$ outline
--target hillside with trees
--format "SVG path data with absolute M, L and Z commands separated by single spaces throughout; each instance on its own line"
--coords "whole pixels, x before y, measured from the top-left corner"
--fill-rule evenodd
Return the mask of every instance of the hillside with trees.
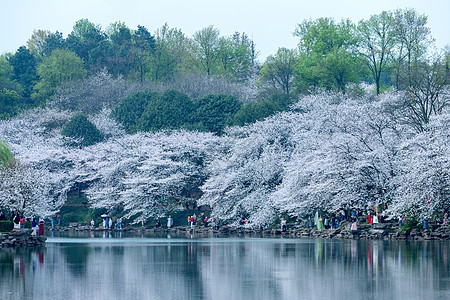
M 416 220 L 450 208 L 450 144 L 450 48 L 436 49 L 425 16 L 412 9 L 381 12 L 357 23 L 329 18 L 302 21 L 295 28 L 294 36 L 298 38 L 298 47 L 294 49 L 281 48 L 260 63 L 255 43 L 244 32 L 223 37 L 214 25 L 201 29 L 190 37 L 166 24 L 152 32 L 140 24 L 135 30 L 118 21 L 104 29 L 86 19 L 78 20 L 67 37 L 59 32 L 35 30 L 25 45 L 0 57 L 0 209 L 10 212 L 22 211 L 29 216 L 49 216 L 58 212 L 67 200 L 68 193 L 78 188 L 90 208 L 122 216 L 132 223 L 150 220 L 184 209 L 186 201 L 209 206 L 221 224 L 236 224 L 244 216 L 254 225 L 269 225 L 281 214 L 295 216 L 308 214 L 318 208 L 330 213 L 347 206 L 364 209 L 368 202 L 386 204 L 391 215 L 405 214 Z

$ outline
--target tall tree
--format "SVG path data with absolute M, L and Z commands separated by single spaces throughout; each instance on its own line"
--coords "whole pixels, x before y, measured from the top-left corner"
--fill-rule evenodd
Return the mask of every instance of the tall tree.
M 25 46 L 21 46 L 14 55 L 8 58 L 9 63 L 13 68 L 14 73 L 12 79 L 17 81 L 23 88 L 24 94 L 23 96 L 28 99 L 30 98 L 33 88 L 38 78 L 36 70 L 37 65 L 37 61 L 36 59 Z
M 361 63 L 355 52 L 355 48 L 357 40 L 354 35 L 354 25 L 348 20 L 343 20 L 337 24 L 330 18 L 320 18 L 313 21 L 305 21 L 298 25 L 295 33 L 300 39 L 299 45 L 300 57 L 300 62 L 296 71 L 297 78 L 296 84 L 301 90 L 305 90 L 312 86 L 318 86 L 345 92 L 346 85 L 350 82 L 356 82 L 359 78 L 361 71 Z
M 219 59 L 220 51 L 220 47 L 219 30 L 215 28 L 211 24 L 211 26 L 204 28 L 199 31 L 195 32 L 191 44 L 192 50 L 192 60 L 195 66 L 200 70 L 204 72 L 208 75 L 211 75 L 215 73 Z
M 392 12 L 384 11 L 377 15 L 373 15 L 367 20 L 361 20 L 358 24 L 357 29 L 357 33 L 359 40 L 359 52 L 364 58 L 371 75 L 376 85 L 376 91 L 377 95 L 380 94 L 381 79 L 388 65 L 392 50 L 395 43 L 394 18 Z
M 220 60 L 222 72 L 238 82 L 243 82 L 247 80 L 252 73 L 252 68 L 254 65 L 254 54 L 253 43 L 248 36 L 244 33 L 235 32 L 234 34 L 228 37 L 224 37 L 220 38 Z
M 86 19 L 81 19 L 74 24 L 72 32 L 67 36 L 66 43 L 68 49 L 76 53 L 83 61 L 85 65 L 85 69 L 89 71 L 96 71 L 103 68 L 105 64 L 105 61 L 109 47 L 105 34 L 101 30 L 101 26 L 93 23 Z
M 12 54 L 7 54 L 9 55 L 1 55 L 0 58 L 0 89 L 1 89 L 5 88 L 9 90 L 13 90 L 19 93 L 21 93 L 21 86 L 17 82 L 13 80 L 14 74 L 15 76 L 13 67 L 9 64 L 8 57 Z
M 442 55 L 438 54 L 425 59 L 422 59 L 411 64 L 410 69 L 411 74 L 409 80 L 410 84 L 404 88 L 404 94 L 403 101 L 400 105 L 400 110 L 404 119 L 418 131 L 423 131 L 433 115 L 441 114 L 443 109 L 450 104 L 448 93 L 448 86 L 450 83 L 449 71 Z
M 109 37 L 112 41 L 113 55 L 113 74 L 117 76 L 117 75 L 121 75 L 127 79 L 132 67 L 132 59 L 131 55 L 132 45 L 132 31 L 127 27 L 120 27 L 117 32 L 115 32 Z
M 260 80 L 263 85 L 266 84 L 271 88 L 282 92 L 288 95 L 290 95 L 292 91 L 292 86 L 294 78 L 294 71 L 299 61 L 298 53 L 296 49 L 279 48 L 276 54 L 273 57 L 272 55 L 268 56 L 260 72 Z
M 156 82 L 163 80 L 171 79 L 182 71 L 183 66 L 186 62 L 188 51 L 189 40 L 181 30 L 176 28 L 170 28 L 167 23 L 157 30 L 156 29 L 155 38 L 156 38 L 155 49 L 148 67 L 150 72 L 151 79 Z
M 412 71 L 412 65 L 419 61 L 424 59 L 428 49 L 431 45 L 432 41 L 430 29 L 427 26 L 428 18 L 425 14 L 419 15 L 414 9 L 411 8 L 407 9 L 399 9 L 394 12 L 394 21 L 395 47 L 393 65 L 394 63 L 394 78 L 397 89 L 402 89 L 412 84 L 412 76 L 414 75 Z
M 47 39 L 51 36 L 51 32 L 48 30 L 34 30 L 32 35 L 30 38 L 27 42 L 27 46 L 29 50 L 39 56 L 43 54 L 44 47 Z
M 144 26 L 138 25 L 138 29 L 134 31 L 133 40 L 134 42 L 133 53 L 136 59 L 136 66 L 139 71 L 140 82 L 143 83 L 145 79 L 146 71 L 146 63 L 150 57 L 153 53 L 155 48 L 155 38 L 151 34 Z
M 41 64 L 38 67 L 38 73 L 41 79 L 39 83 L 36 86 L 37 93 L 33 95 L 37 99 L 47 100 L 46 98 L 52 95 L 58 86 L 65 82 L 84 78 L 86 74 L 86 70 L 84 69 L 83 62 L 76 54 L 68 50 L 54 50 L 49 57 L 45 57 Z
M 51 33 L 44 41 L 41 54 L 44 56 L 50 56 L 53 51 L 53 50 L 60 49 L 65 49 L 66 47 L 66 41 L 63 37 L 62 33 L 58 31 L 54 32 L 56 33 Z

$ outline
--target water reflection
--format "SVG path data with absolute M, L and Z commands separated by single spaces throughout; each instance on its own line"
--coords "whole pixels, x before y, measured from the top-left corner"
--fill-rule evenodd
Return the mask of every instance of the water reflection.
M 397 299 L 401 298 L 416 299 L 430 298 L 435 299 L 447 299 L 450 295 L 450 268 L 448 260 L 449 242 L 347 241 L 288 239 L 191 239 L 166 238 L 162 239 L 138 238 L 126 238 L 112 233 L 91 238 L 57 238 L 49 239 L 45 248 L 24 249 L 0 249 L 0 299 L 37 298 L 47 299 L 51 298 L 82 299 L 94 298 L 113 299 L 285 299 L 301 298 L 318 299 Z

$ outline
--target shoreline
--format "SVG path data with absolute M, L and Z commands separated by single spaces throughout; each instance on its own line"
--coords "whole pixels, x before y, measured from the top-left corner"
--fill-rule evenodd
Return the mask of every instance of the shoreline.
M 151 234 L 158 236 L 162 236 L 166 234 L 170 234 L 182 236 L 189 236 L 193 234 L 206 237 L 221 237 L 244 236 L 269 238 L 274 237 L 299 238 L 347 239 L 353 239 L 358 240 L 362 239 L 373 240 L 450 240 L 450 226 L 432 225 L 427 229 L 399 229 L 395 223 L 362 224 L 358 225 L 358 230 L 350 230 L 351 224 L 345 221 L 340 228 L 334 229 L 326 229 L 320 232 L 315 228 L 306 228 L 298 226 L 291 226 L 284 232 L 280 229 L 258 229 L 243 227 L 234 227 L 222 226 L 218 230 L 214 230 L 210 227 L 201 227 L 190 228 L 186 226 L 181 226 L 170 228 L 150 228 L 132 227 L 128 226 L 122 229 L 113 229 L 95 228 L 93 229 L 89 226 L 80 226 L 58 227 L 46 229 L 49 232 L 106 232 L 129 232 Z
M 165 228 L 149 228 L 133 227 L 129 226 L 122 229 L 115 229 L 93 228 L 89 226 L 72 226 L 64 227 L 46 228 L 46 232 L 94 232 L 117 233 L 121 232 L 138 233 L 163 238 L 169 235 L 192 238 L 193 235 L 200 238 L 205 237 L 215 237 L 219 238 L 238 237 L 265 238 L 303 238 L 367 240 L 399 240 L 422 241 L 434 240 L 439 241 L 450 240 L 450 226 L 432 225 L 427 229 L 400 229 L 393 223 L 363 224 L 358 225 L 358 230 L 350 230 L 351 223 L 347 222 L 343 222 L 342 228 L 332 229 L 327 229 L 320 231 L 315 228 L 307 228 L 292 225 L 285 231 L 278 229 L 255 229 L 247 227 L 234 227 L 222 226 L 218 230 L 214 230 L 210 227 L 196 227 L 192 228 L 185 226 L 174 227 L 169 229 Z M 32 229 L 14 229 L 12 232 L 0 234 L 0 248 L 11 248 L 45 246 L 47 235 L 39 236 L 31 236 Z

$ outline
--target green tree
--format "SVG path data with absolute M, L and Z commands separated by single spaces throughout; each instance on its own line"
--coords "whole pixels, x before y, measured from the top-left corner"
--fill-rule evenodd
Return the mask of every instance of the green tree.
M 21 46 L 14 55 L 10 56 L 8 60 L 9 64 L 13 67 L 13 75 L 11 79 L 16 81 L 22 86 L 23 90 L 23 98 L 29 99 L 31 95 L 34 86 L 38 78 L 36 70 L 37 63 L 36 59 L 25 46 Z
M 53 51 L 57 49 L 66 49 L 66 41 L 63 37 L 62 33 L 61 33 L 57 31 L 55 33 L 51 33 L 43 42 L 42 48 L 41 52 L 42 56 L 50 56 Z
M 193 122 L 198 124 L 201 129 L 219 134 L 221 133 L 226 126 L 231 124 L 235 114 L 241 107 L 241 103 L 232 96 L 220 94 L 208 95 L 198 100 L 195 104 L 195 118 Z
M 87 19 L 79 19 L 75 24 L 71 33 L 74 36 L 78 38 L 82 41 L 83 41 L 90 38 L 88 37 L 94 32 L 101 32 L 101 27 L 99 24 L 95 24 L 91 22 Z
M 138 123 L 139 129 L 143 131 L 157 131 L 167 129 L 178 129 L 188 124 L 190 124 L 194 110 L 194 104 L 185 94 L 172 90 L 168 90 L 163 93 L 153 98 L 148 104 Z
M 114 32 L 110 37 L 112 43 L 113 55 L 109 57 L 113 62 L 111 66 L 112 67 L 111 71 L 112 71 L 114 75 L 122 75 L 126 80 L 132 68 L 132 57 L 131 53 L 133 44 L 132 35 L 132 31 L 127 27 L 120 27 L 117 32 Z
M 367 20 L 361 20 L 357 27 L 357 33 L 359 40 L 359 52 L 362 56 L 376 85 L 376 91 L 377 95 L 380 94 L 381 80 L 383 75 L 386 71 L 388 65 L 392 50 L 395 44 L 394 16 L 391 12 L 384 11 L 377 15 L 373 15 Z
M 123 99 L 112 111 L 112 116 L 115 120 L 123 125 L 125 129 L 128 133 L 134 133 L 138 131 L 138 122 L 147 106 L 157 94 L 149 89 L 143 91 L 132 94 Z
M 47 97 L 51 96 L 59 85 L 65 82 L 84 78 L 86 75 L 86 70 L 84 69 L 83 62 L 76 54 L 68 50 L 60 50 L 58 49 L 53 51 L 50 56 L 44 58 L 41 64 L 39 64 L 37 72 L 41 79 L 39 83 L 36 86 L 37 93 L 33 95 L 36 99 L 44 99 Z
M 97 25 L 91 22 L 87 19 L 81 19 L 74 24 L 72 32 L 68 36 L 65 42 L 67 49 L 74 52 L 83 60 L 86 70 L 94 72 L 104 68 L 107 63 L 107 58 L 110 57 L 111 46 L 106 36 L 102 31 L 100 25 Z
M 5 119 L 13 117 L 18 113 L 20 106 L 21 102 L 21 98 L 17 92 L 5 88 L 2 90 L 0 90 L 0 119 Z
M 9 90 L 13 90 L 20 94 L 22 92 L 20 84 L 12 80 L 13 76 L 14 76 L 14 72 L 13 68 L 8 61 L 7 56 L 8 55 L 1 55 L 0 58 L 0 89 L 1 89 L 5 88 Z
M 51 32 L 47 30 L 34 30 L 32 35 L 28 41 L 27 42 L 27 46 L 30 51 L 40 57 L 43 53 L 44 47 L 46 43 L 46 40 L 51 36 Z
M 294 78 L 294 71 L 296 67 L 299 62 L 299 58 L 297 50 L 284 48 L 279 48 L 276 54 L 273 57 L 272 55 L 268 56 L 260 72 L 260 81 L 263 86 L 268 86 L 268 88 L 277 91 L 290 95 L 292 91 L 292 86 Z
M 206 73 L 207 75 L 211 75 L 217 72 L 218 65 L 220 52 L 220 47 L 219 30 L 215 28 L 211 25 L 211 26 L 204 28 L 199 31 L 195 32 L 191 44 L 192 63 L 201 71 Z
M 254 54 L 253 43 L 245 33 L 240 34 L 239 32 L 235 32 L 231 37 L 222 37 L 219 42 L 220 46 L 220 52 L 219 56 L 221 68 L 221 72 L 226 75 L 237 81 L 244 82 L 251 74 L 255 59 Z
M 94 124 L 88 120 L 86 116 L 82 114 L 78 114 L 71 118 L 69 122 L 64 125 L 61 134 L 72 139 L 73 139 L 69 144 L 80 146 L 89 146 L 97 143 L 103 141 L 103 136 Z
M 146 69 L 146 63 L 150 58 L 155 48 L 155 39 L 147 29 L 143 26 L 138 25 L 138 29 L 134 31 L 133 39 L 134 43 L 132 52 L 136 62 L 135 66 L 138 70 L 140 82 L 142 83 L 145 81 Z
M 148 67 L 151 79 L 156 82 L 163 80 L 171 79 L 181 72 L 186 61 L 187 57 L 189 40 L 181 30 L 176 28 L 171 28 L 166 24 L 156 31 L 155 49 L 152 56 Z
M 320 18 L 313 21 L 305 21 L 298 25 L 295 35 L 299 37 L 300 62 L 296 70 L 296 85 L 301 90 L 305 90 L 312 86 L 317 86 L 344 92 L 347 84 L 359 80 L 360 66 L 358 58 L 354 52 L 357 40 L 353 34 L 354 28 L 353 24 L 348 20 L 344 20 L 337 24 L 330 18 Z

